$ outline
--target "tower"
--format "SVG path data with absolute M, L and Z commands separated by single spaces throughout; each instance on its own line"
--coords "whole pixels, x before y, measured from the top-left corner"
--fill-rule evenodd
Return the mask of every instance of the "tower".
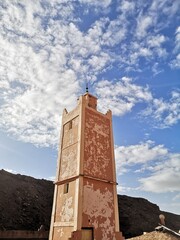
M 110 109 L 105 115 L 97 111 L 97 98 L 88 93 L 88 90 L 84 95 L 80 97 L 76 108 L 68 113 L 66 109 L 63 111 L 61 135 L 61 143 L 59 148 L 58 165 L 57 174 L 55 183 L 54 198 L 51 221 L 49 240 L 124 240 L 119 230 L 118 204 L 117 202 L 116 181 L 113 138 L 112 131 L 112 115 Z

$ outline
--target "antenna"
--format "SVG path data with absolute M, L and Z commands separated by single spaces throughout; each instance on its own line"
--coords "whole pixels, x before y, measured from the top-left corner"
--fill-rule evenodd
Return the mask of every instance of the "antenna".
M 86 93 L 90 92 L 89 91 L 88 86 L 88 81 L 86 79 Z

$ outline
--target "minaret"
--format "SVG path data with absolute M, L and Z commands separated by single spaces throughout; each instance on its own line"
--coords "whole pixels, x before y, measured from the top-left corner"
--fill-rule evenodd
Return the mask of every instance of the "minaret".
M 97 98 L 88 93 L 88 87 L 85 94 L 79 98 L 77 106 L 75 109 L 68 113 L 66 109 L 63 111 L 61 135 L 61 143 L 59 149 L 57 177 L 56 175 L 53 207 L 49 240 L 123 240 L 122 234 L 119 231 L 119 222 L 116 183 L 116 179 L 114 153 L 114 147 L 112 129 L 112 115 L 110 109 L 105 115 L 97 111 Z

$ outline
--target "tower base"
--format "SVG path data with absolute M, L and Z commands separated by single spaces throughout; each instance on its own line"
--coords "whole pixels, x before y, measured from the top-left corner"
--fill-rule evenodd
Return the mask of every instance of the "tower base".
M 83 232 L 81 230 L 77 230 L 77 231 L 72 232 L 71 237 L 67 240 L 82 240 L 84 239 Z M 111 240 L 125 240 L 125 238 L 123 237 L 121 232 L 115 232 L 115 237 Z M 94 238 L 89 238 L 90 240 L 94 240 Z M 100 240 L 99 238 L 98 240 Z

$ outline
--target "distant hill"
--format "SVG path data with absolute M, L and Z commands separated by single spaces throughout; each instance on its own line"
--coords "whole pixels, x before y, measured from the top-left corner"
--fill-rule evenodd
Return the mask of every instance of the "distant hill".
M 3 170 L 0 170 L 0 229 L 13 230 L 37 230 L 42 223 L 47 231 L 49 230 L 54 188 L 52 181 L 41 180 L 18 174 L 12 174 Z M 151 232 L 158 225 L 159 219 L 158 217 L 160 213 L 164 214 L 166 218 L 166 225 L 175 230 L 179 230 L 180 226 L 180 216 L 170 213 L 162 212 L 160 211 L 158 206 L 145 199 L 118 195 L 119 211 L 121 230 L 126 238 L 140 235 L 144 232 Z
M 45 225 L 46 229 L 49 229 L 52 205 L 53 195 L 53 184 L 51 181 L 35 179 L 31 177 L 25 176 L 19 174 L 15 175 L 0 169 L 0 229 L 4 228 L 10 230 L 37 230 L 41 224 Z
M 144 232 L 149 232 L 154 231 L 155 227 L 157 227 L 159 222 L 159 215 L 162 214 L 165 216 L 165 222 L 168 227 L 176 231 L 179 231 L 180 227 L 180 215 L 176 215 L 171 213 L 160 211 L 159 207 L 155 204 L 152 203 L 145 199 L 141 198 L 137 198 L 126 196 L 124 196 L 118 195 L 119 212 L 119 216 L 121 229 L 125 237 L 128 238 L 141 235 Z

